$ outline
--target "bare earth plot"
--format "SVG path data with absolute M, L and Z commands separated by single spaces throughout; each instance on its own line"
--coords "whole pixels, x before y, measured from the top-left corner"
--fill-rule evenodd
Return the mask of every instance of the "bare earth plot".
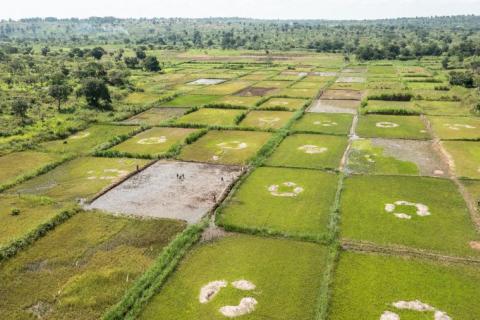
M 184 220 L 190 223 L 196 223 L 212 208 L 222 195 L 241 173 L 241 169 L 235 166 L 213 165 L 208 164 L 168 161 L 159 161 L 145 170 L 129 179 L 97 199 L 87 206 L 88 209 L 98 209 L 114 213 L 141 216 L 146 216 L 160 218 L 170 218 Z M 178 178 L 177 175 L 184 176 L 184 178 Z
M 362 92 L 358 90 L 326 90 L 324 94 L 322 95 L 321 99 L 326 100 L 361 100 L 362 98 Z
M 319 113 L 341 113 L 356 114 L 357 110 L 360 105 L 360 101 L 356 100 L 324 100 L 320 99 L 315 102 L 306 112 Z

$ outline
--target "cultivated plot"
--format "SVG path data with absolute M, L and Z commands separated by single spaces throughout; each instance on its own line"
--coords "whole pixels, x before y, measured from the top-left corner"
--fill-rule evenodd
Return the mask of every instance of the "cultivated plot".
M 207 134 L 192 144 L 185 146 L 180 154 L 178 158 L 182 160 L 214 163 L 227 164 L 246 164 L 260 149 L 268 140 L 271 136 L 271 133 L 262 132 L 240 131 L 209 131 Z
M 303 99 L 289 98 L 272 98 L 267 101 L 261 105 L 260 106 L 261 109 L 267 109 L 265 110 L 272 109 L 283 108 L 287 110 L 291 110 L 293 111 L 298 110 L 304 107 L 308 100 Z
M 333 114 L 323 113 L 319 114 L 313 113 L 307 113 L 293 124 L 292 129 L 299 132 L 326 133 L 325 134 L 347 135 L 349 132 L 352 124 L 353 116 L 345 114 Z
M 115 151 L 124 154 L 155 157 L 162 155 L 169 151 L 172 147 L 182 143 L 189 135 L 197 131 L 196 129 L 172 128 L 153 128 L 140 133 L 116 146 L 108 150 Z
M 428 139 L 429 135 L 425 126 L 425 125 L 419 116 L 399 116 L 377 115 L 369 115 L 359 117 L 359 123 L 357 129 L 357 133 L 360 137 L 371 138 L 383 138 L 406 139 Z
M 271 95 L 276 92 L 278 92 L 278 89 L 274 87 L 264 88 L 266 87 L 248 87 L 236 93 L 235 96 L 244 97 L 258 97 L 256 98 Z
M 429 115 L 452 116 L 471 116 L 471 106 L 458 101 L 416 101 L 417 105 L 418 104 L 425 114 Z
M 144 319 L 191 319 L 208 320 L 232 318 L 237 317 L 243 319 L 291 319 L 306 320 L 314 318 L 316 301 L 319 294 L 326 256 L 326 249 L 321 246 L 310 243 L 236 235 L 200 245 L 187 255 L 178 268 L 159 293 L 149 303 L 139 318 Z
M 471 117 L 428 117 L 431 123 L 434 131 L 437 136 L 441 139 L 446 140 L 463 140 L 461 139 L 470 140 L 468 139 L 475 140 L 480 139 L 480 119 Z
M 31 151 L 24 151 L 22 152 L 17 152 L 8 154 L 0 157 L 0 185 L 7 185 L 12 183 L 23 176 L 27 176 L 36 172 L 49 165 L 61 160 L 61 156 L 56 154 Z
M 163 107 L 161 108 L 152 108 L 146 111 L 136 115 L 126 120 L 122 121 L 123 124 L 143 125 L 154 126 L 158 125 L 166 121 L 183 115 L 189 108 L 175 108 Z
M 283 96 L 285 96 L 297 98 L 314 98 L 317 94 L 319 90 L 320 89 L 314 88 L 288 88 L 281 90 L 278 94 L 278 95 Z
M 341 237 L 348 240 L 364 241 L 384 246 L 401 246 L 445 254 L 461 256 L 480 256 L 480 251 L 472 247 L 471 243 L 477 241 L 480 237 L 475 231 L 464 201 L 453 182 L 449 180 L 423 177 L 387 176 L 354 176 L 346 180 L 341 202 L 342 230 Z
M 267 88 L 276 88 L 276 89 L 280 88 L 284 88 L 289 86 L 294 83 L 292 82 L 294 81 L 279 81 L 270 80 L 266 81 L 260 81 L 253 85 L 252 87 Z
M 361 254 L 345 252 L 341 254 L 333 284 L 332 300 L 328 319 L 337 320 L 366 319 L 394 320 L 403 319 L 427 319 L 444 320 L 455 319 L 476 320 L 480 311 L 480 307 L 476 302 L 476 296 L 480 283 L 480 273 L 477 267 L 464 265 L 446 264 L 439 262 L 382 255 Z
M 177 97 L 174 99 L 167 102 L 163 103 L 163 106 L 168 107 L 183 107 L 187 108 L 192 107 L 198 107 L 212 102 L 217 99 L 218 99 L 218 96 L 210 95 L 184 95 Z
M 250 96 L 225 96 L 214 101 L 215 104 L 220 104 L 232 106 L 245 107 L 251 108 L 255 107 L 258 102 L 259 102 L 261 98 L 260 97 Z
M 98 209 L 114 213 L 161 218 L 169 218 L 186 221 L 190 223 L 196 223 L 220 201 L 222 195 L 241 173 L 240 167 L 169 161 L 159 161 L 106 193 L 87 206 L 88 209 Z
M 120 126 L 108 125 L 94 125 L 83 131 L 81 131 L 63 140 L 57 140 L 43 143 L 39 145 L 39 149 L 43 151 L 50 151 L 64 154 L 67 153 L 86 154 L 91 152 L 118 136 L 129 135 L 140 128 L 137 126 L 128 126 L 124 125 Z
M 362 112 L 367 113 L 376 114 L 374 113 L 381 114 L 422 114 L 421 110 L 415 103 L 407 101 L 395 101 L 373 100 L 368 100 L 368 104 L 363 108 L 362 107 Z
M 339 113 L 356 114 L 358 109 L 360 106 L 360 101 L 354 100 L 323 100 L 319 99 L 314 102 L 307 110 L 307 112 L 312 113 Z
M 71 201 L 77 199 L 84 199 L 93 196 L 104 188 L 127 175 L 138 167 L 142 167 L 148 163 L 146 160 L 116 158 L 104 158 L 82 157 L 67 162 L 44 174 L 34 178 L 13 188 L 10 192 L 15 193 L 47 196 L 59 201 Z
M 480 178 L 480 142 L 458 141 L 443 141 L 442 144 L 450 156 L 450 165 L 453 170 L 458 177 L 462 177 L 478 179 Z
M 375 138 L 373 139 L 360 139 L 353 141 L 348 160 L 348 170 L 354 173 L 367 174 L 417 175 L 432 176 L 442 177 L 447 176 L 449 171 L 448 164 L 442 158 L 439 151 L 431 141 L 427 141 L 396 139 L 387 139 Z
M 47 222 L 58 214 L 65 207 L 57 203 L 50 199 L 42 197 L 9 195 L 1 195 L 0 200 L 0 231 L 0 249 L 8 245 L 14 241 L 34 230 L 40 225 Z
M 244 120 L 241 121 L 239 125 L 242 127 L 252 127 L 264 129 L 277 129 L 281 128 L 287 124 L 294 114 L 293 112 L 279 111 L 261 111 L 255 110 L 248 113 Z
M 285 167 L 292 167 L 316 169 L 336 169 L 340 166 L 340 161 L 346 149 L 348 142 L 347 137 L 312 134 L 294 134 L 286 138 L 278 147 L 267 161 L 266 165 Z
M 231 126 L 235 125 L 236 119 L 244 112 L 243 110 L 229 109 L 203 108 L 201 109 L 190 113 L 183 116 L 176 120 L 176 124 L 195 124 L 215 126 Z
M 205 87 L 201 89 L 197 90 L 191 93 L 197 94 L 216 95 L 230 95 L 235 93 L 251 85 L 252 83 L 247 81 L 237 80 L 233 80 L 219 84 Z
M 358 90 L 335 90 L 329 89 L 331 90 L 327 90 L 322 94 L 321 99 L 324 100 L 361 100 L 362 98 L 362 92 Z
M 184 226 L 183 222 L 164 220 L 137 220 L 114 217 L 99 213 L 79 213 L 36 242 L 31 246 L 0 266 L 0 318 L 5 319 L 98 319 L 123 296 L 126 290 L 134 284 L 136 279 L 150 267 L 160 252 Z
M 244 230 L 249 229 L 266 230 L 279 233 L 320 238 L 324 237 L 327 232 L 331 206 L 334 200 L 337 183 L 337 175 L 314 170 L 261 167 L 253 172 L 242 184 L 223 209 L 219 218 L 219 223 L 229 228 Z

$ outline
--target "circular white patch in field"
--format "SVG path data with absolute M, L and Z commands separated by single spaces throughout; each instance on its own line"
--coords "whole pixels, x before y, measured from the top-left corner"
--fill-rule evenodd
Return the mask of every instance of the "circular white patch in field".
M 99 180 L 113 180 L 124 176 L 128 174 L 130 172 L 126 170 L 112 169 L 104 169 L 102 175 L 94 175 L 94 171 L 89 171 L 86 173 L 90 175 L 86 178 L 89 180 L 94 180 L 98 179 Z
M 386 122 L 378 122 L 376 123 L 376 127 L 383 128 L 394 128 L 399 127 L 399 124 L 391 122 L 390 122 L 384 121 Z
M 433 171 L 434 175 L 444 175 L 444 171 L 439 169 Z
M 279 117 L 262 117 L 264 118 L 259 118 L 259 122 L 263 123 L 264 124 L 271 125 L 281 120 L 280 119 Z
M 400 310 L 408 310 L 420 312 L 422 313 L 427 312 L 433 312 L 433 320 L 452 320 L 451 316 L 448 316 L 446 312 L 439 310 L 429 305 L 418 300 L 413 301 L 400 301 L 392 303 L 392 306 Z M 381 315 L 380 320 L 399 320 L 401 319 L 399 315 L 390 311 L 386 311 Z
M 469 244 L 472 249 L 480 251 L 480 241 L 471 241 Z
M 419 216 L 423 217 L 431 215 L 430 210 L 429 212 L 429 207 L 423 204 L 419 203 L 414 203 L 402 200 L 400 200 L 393 203 L 394 204 L 389 203 L 385 204 L 385 210 L 386 212 L 394 214 L 397 218 L 402 219 L 410 219 L 413 217 L 409 214 L 404 213 L 400 212 L 395 212 L 397 206 L 411 206 L 416 208 L 416 214 Z
M 258 303 L 256 299 L 252 297 L 245 297 L 241 299 L 239 304 L 235 306 L 224 306 L 219 309 L 219 312 L 226 317 L 231 318 L 242 316 L 250 313 L 254 311 L 257 304 Z M 200 303 L 205 304 L 209 302 L 219 293 L 221 289 L 227 287 L 228 282 L 224 280 L 218 280 L 216 281 L 212 281 L 205 285 L 200 289 L 199 300 Z M 247 280 L 238 280 L 231 283 L 234 288 L 244 291 L 250 291 L 256 288 L 255 284 Z
M 339 123 L 329 120 L 323 120 L 319 121 L 314 121 L 313 123 L 314 125 L 318 125 L 326 127 L 337 126 L 338 124 Z
M 373 155 L 369 154 L 365 154 L 367 155 L 364 155 L 364 159 L 365 158 L 367 162 L 371 163 L 375 163 L 376 162 L 373 158 Z
M 239 141 L 232 141 L 228 142 L 223 142 L 216 145 L 222 149 L 235 150 L 239 150 L 247 148 L 247 143 Z
M 298 146 L 298 150 L 302 151 L 307 154 L 320 154 L 325 152 L 329 149 L 325 147 L 321 147 L 314 145 L 304 145 L 299 147 Z
M 447 123 L 443 125 L 450 130 L 458 131 L 462 129 L 474 129 L 477 127 L 466 124 L 453 124 Z
M 285 182 L 280 185 L 271 185 L 268 187 L 268 191 L 274 196 L 283 197 L 295 197 L 299 194 L 304 191 L 304 189 L 293 182 Z
M 91 135 L 91 133 L 89 132 L 82 132 L 78 133 L 68 138 L 71 139 L 76 140 L 85 138 Z
M 167 140 L 168 139 L 164 136 L 160 136 L 158 137 L 154 137 L 144 138 L 137 141 L 137 144 L 147 145 L 160 144 L 165 143 Z

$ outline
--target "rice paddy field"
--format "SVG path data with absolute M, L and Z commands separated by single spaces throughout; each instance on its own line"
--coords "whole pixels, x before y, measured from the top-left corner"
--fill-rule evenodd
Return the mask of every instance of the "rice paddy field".
M 345 60 L 343 55 L 292 51 L 266 56 L 264 52 L 208 51 L 170 52 L 162 74 L 134 70 L 129 79 L 139 90 L 129 92 L 119 102 L 124 108 L 121 115 L 68 131 L 60 140 L 53 135 L 31 140 L 20 149 L 0 155 L 0 319 L 133 319 L 158 320 L 221 319 L 332 320 L 479 319 L 480 263 L 480 122 L 470 102 L 479 100 L 477 91 L 449 85 L 440 57 L 402 61 L 370 61 Z

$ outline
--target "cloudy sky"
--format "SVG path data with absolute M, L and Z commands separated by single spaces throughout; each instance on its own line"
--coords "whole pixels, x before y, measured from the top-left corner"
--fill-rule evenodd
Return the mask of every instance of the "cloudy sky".
M 129 17 L 244 17 L 286 19 L 367 19 L 443 15 L 472 14 L 480 14 L 480 0 L 334 0 L 73 0 L 2 0 L 0 7 L 0 19 L 31 17 L 75 17 L 104 16 Z

